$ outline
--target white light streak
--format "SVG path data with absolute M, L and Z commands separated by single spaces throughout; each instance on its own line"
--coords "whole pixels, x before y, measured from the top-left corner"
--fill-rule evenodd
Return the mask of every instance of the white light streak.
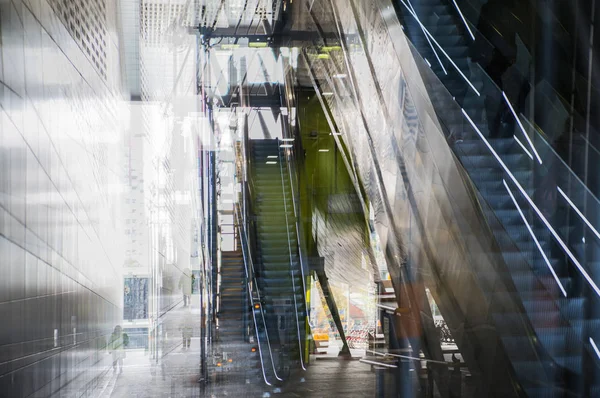
M 589 340 L 596 353 L 596 354 L 600 359 L 600 351 L 597 346 L 594 340 L 590 337 Z
M 504 178 L 503 181 L 504 185 L 519 213 L 523 221 L 535 243 L 547 266 L 551 272 L 555 280 L 564 296 L 567 297 L 567 293 L 562 284 L 541 246 L 539 242 L 517 202 Z
M 520 140 L 515 136 L 513 136 L 515 140 L 521 147 L 529 157 L 533 160 L 533 156 L 532 155 L 526 148 Z
M 535 155 L 538 160 L 539 164 L 542 164 L 542 161 L 531 140 L 529 136 L 526 132 L 523 125 L 520 120 L 520 119 L 516 113 L 504 91 L 503 90 L 502 94 L 512 113 L 529 144 Z
M 475 37 L 468 24 L 463 14 L 455 0 L 453 0 L 453 2 L 456 8 L 460 15 L 460 16 L 464 23 L 473 41 L 475 41 Z
M 587 225 L 594 233 L 600 241 L 600 233 L 596 229 L 582 213 L 579 209 L 562 190 L 559 186 L 557 188 L 559 192 L 571 206 L 584 221 Z M 583 240 L 584 244 L 585 242 L 585 237 Z
M 387 364 L 369 360 L 364 359 L 360 359 L 359 362 L 380 366 L 391 368 L 397 368 L 397 366 L 395 365 Z

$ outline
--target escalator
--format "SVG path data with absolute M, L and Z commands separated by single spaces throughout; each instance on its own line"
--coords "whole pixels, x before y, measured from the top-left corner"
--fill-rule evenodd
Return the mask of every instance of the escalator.
M 256 277 L 257 272 L 253 262 L 250 242 L 248 218 L 245 211 L 246 210 L 245 195 L 240 195 L 241 205 L 236 205 L 235 210 L 235 218 L 236 228 L 239 234 L 239 242 L 241 249 L 241 253 L 243 260 L 243 274 L 242 278 L 246 294 L 248 306 L 248 317 L 247 322 L 244 326 L 248 334 L 246 339 L 253 345 L 250 351 L 258 361 L 256 368 L 260 371 L 259 380 L 261 377 L 267 386 L 272 386 L 283 380 L 278 374 L 274 360 L 271 339 L 267 326 L 264 308 L 260 303 L 262 302 L 261 295 L 258 289 L 258 285 Z
M 303 358 L 306 326 L 306 311 L 303 282 L 298 247 L 295 214 L 292 201 L 292 189 L 283 152 L 286 146 L 284 141 L 264 139 L 250 141 L 251 172 L 249 177 L 253 188 L 253 199 L 256 233 L 257 282 L 261 294 L 267 329 L 273 351 L 275 366 L 281 377 L 287 377 L 293 370 L 304 368 Z
M 230 193 L 235 199 L 229 208 L 223 207 L 226 216 L 232 217 L 232 251 L 219 250 L 218 285 L 218 304 L 213 371 L 221 389 L 218 394 L 227 394 L 228 390 L 238 388 L 253 396 L 268 394 L 268 389 L 278 386 L 283 380 L 278 369 L 279 359 L 275 357 L 276 344 L 274 330 L 267 321 L 265 301 L 257 279 L 259 272 L 257 265 L 256 238 L 253 232 L 254 221 L 253 208 L 250 191 L 251 182 L 246 179 L 251 162 L 246 160 L 247 147 L 237 142 L 230 147 L 230 153 L 234 154 L 230 163 L 235 165 L 231 185 L 239 187 L 240 191 Z
M 501 340 L 521 385 L 529 396 L 589 394 L 598 387 L 584 379 L 596 360 L 594 342 L 599 319 L 592 309 L 596 300 L 596 286 L 585 263 L 586 243 L 572 238 L 574 231 L 581 228 L 582 219 L 566 216 L 570 210 L 559 204 L 554 210 L 547 202 L 571 181 L 578 181 L 540 134 L 522 115 L 518 115 L 508 97 L 498 86 L 499 82 L 486 75 L 484 70 L 469 57 L 469 43 L 477 34 L 464 20 L 455 2 L 440 0 L 412 1 L 400 0 L 394 5 L 405 32 L 414 46 L 412 50 L 431 101 L 452 150 L 464 169 L 481 205 L 482 212 L 504 259 L 505 271 L 517 292 L 522 309 L 533 329 L 535 336 L 517 333 L 509 326 L 522 316 L 518 313 L 491 313 L 501 335 Z M 526 355 L 522 347 L 535 345 L 536 356 Z M 587 192 L 583 186 L 570 190 L 581 196 L 580 192 Z
M 219 295 L 220 299 L 218 317 L 219 321 L 218 340 L 222 355 L 220 368 L 227 370 L 227 376 L 239 380 L 258 380 L 262 379 L 261 372 L 260 354 L 255 345 L 250 343 L 251 317 L 252 308 L 249 304 L 244 259 L 241 247 L 234 251 L 221 253 L 220 281 Z
M 471 31 L 464 25 L 451 1 L 435 0 L 412 1 L 408 0 L 395 0 L 394 4 L 399 20 L 405 28 L 405 33 L 416 49 L 448 91 L 465 109 L 470 109 L 480 106 L 479 97 L 475 92 L 481 92 L 484 87 L 484 78 L 477 65 L 472 63 L 469 52 L 469 43 Z
M 560 247 L 556 240 L 565 241 L 582 221 L 561 216 L 560 212 L 551 213 L 542 200 L 535 202 L 560 188 L 561 178 L 569 172 L 552 167 L 556 157 L 533 128 L 526 132 L 527 121 L 517 114 L 506 96 L 477 65 L 470 64 L 468 57 L 467 32 L 459 26 L 459 17 L 447 1 L 426 1 L 418 3 L 418 9 L 404 2 L 401 8 L 409 38 L 421 56 L 427 59 L 421 69 L 436 112 L 448 131 L 449 144 L 466 171 L 482 202 L 486 203 L 485 215 L 500 248 L 509 274 L 519 294 L 524 310 L 535 331 L 537 340 L 549 356 L 542 369 L 530 361 L 518 359 L 519 348 L 531 341 L 528 336 L 502 336 L 504 346 L 512 355 L 514 368 L 530 396 L 544 396 L 543 387 L 530 385 L 531 380 L 559 386 L 567 391 L 582 391 L 586 369 L 593 361 L 589 334 L 600 323 L 600 318 L 590 311 L 595 294 L 586 281 L 588 272 L 573 256 L 585 259 L 585 244 L 580 241 L 567 247 L 571 255 Z M 435 49 L 439 53 L 443 50 L 456 63 L 443 71 L 444 61 L 433 63 Z M 447 116 L 455 114 L 450 97 L 462 106 L 462 112 L 468 122 Z M 498 324 L 507 322 L 504 316 L 495 320 Z M 434 37 L 442 49 L 430 44 Z M 562 174 L 550 179 L 545 177 L 553 173 Z M 425 28 L 434 36 L 426 38 Z M 473 95 L 476 88 L 482 96 Z M 533 131 L 533 139 L 527 137 Z

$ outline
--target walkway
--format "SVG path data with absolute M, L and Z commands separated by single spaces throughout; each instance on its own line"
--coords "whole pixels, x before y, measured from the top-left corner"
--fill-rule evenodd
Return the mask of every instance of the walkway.
M 152 398 L 233 397 L 365 397 L 373 397 L 375 392 L 375 374 L 371 371 L 369 366 L 359 362 L 360 352 L 353 350 L 354 359 L 348 360 L 338 359 L 336 355 L 339 350 L 334 341 L 329 353 L 319 356 L 312 356 L 310 365 L 306 371 L 289 378 L 281 388 L 269 387 L 261 380 L 255 379 L 249 380 L 241 374 L 231 373 L 223 373 L 206 386 L 198 382 L 199 375 L 200 349 L 199 329 L 195 326 L 190 348 L 183 349 L 180 327 L 186 317 L 200 318 L 197 310 L 178 307 L 167 314 L 163 322 L 168 347 L 160 360 L 152 359 L 146 350 L 127 350 L 122 373 L 110 371 L 101 379 L 95 398 L 122 398 L 137 397 Z
M 123 374 L 107 374 L 102 383 L 97 398 L 162 397 L 178 398 L 197 397 L 271 397 L 373 397 L 375 392 L 375 374 L 370 371 L 370 367 L 361 363 L 356 359 L 344 360 L 328 357 L 313 359 L 306 372 L 285 384 L 281 390 L 270 388 L 257 380 L 253 380 L 246 384 L 246 380 L 228 380 L 208 386 L 205 392 L 201 392 L 201 385 L 197 383 L 199 348 L 199 339 L 194 339 L 190 349 L 183 351 L 180 347 L 165 357 L 165 368 L 153 363 L 143 351 L 128 351 Z
M 163 317 L 163 328 L 165 335 L 164 352 L 159 360 L 153 359 L 146 350 L 127 350 L 122 373 L 115 373 L 110 369 L 99 384 L 98 392 L 94 398 L 119 398 L 140 397 L 149 398 L 178 397 L 182 398 L 202 396 L 198 382 L 200 363 L 199 310 L 186 308 L 179 305 Z M 186 317 L 194 320 L 193 335 L 190 348 L 183 348 L 181 330 Z

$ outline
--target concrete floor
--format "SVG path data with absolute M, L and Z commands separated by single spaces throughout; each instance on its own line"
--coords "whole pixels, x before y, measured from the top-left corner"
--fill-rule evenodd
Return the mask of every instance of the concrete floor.
M 370 367 L 358 361 L 358 358 L 351 360 L 345 360 L 334 358 L 313 359 L 304 376 L 304 383 L 301 379 L 297 379 L 284 386 L 282 396 L 289 397 L 374 397 L 376 389 L 375 381 L 375 373 L 371 372 Z
M 168 313 L 163 324 L 167 336 L 165 346 L 169 347 L 159 361 L 152 358 L 146 350 L 127 350 L 123 365 L 123 372 L 109 370 L 102 378 L 93 398 L 165 397 L 176 398 L 201 397 L 369 397 L 375 397 L 377 393 L 376 374 L 368 364 L 359 361 L 365 354 L 364 350 L 352 349 L 353 359 L 347 360 L 338 358 L 337 354 L 341 346 L 341 342 L 332 341 L 326 353 L 311 356 L 309 365 L 306 371 L 299 371 L 289 377 L 278 387 L 266 385 L 259 374 L 246 368 L 228 371 L 211 376 L 208 384 L 198 382 L 200 365 L 200 337 L 193 337 L 189 348 L 183 349 L 179 326 L 185 316 L 199 317 L 198 309 L 178 307 Z M 378 386 L 391 394 L 398 376 L 387 372 Z M 419 393 L 416 384 L 407 395 L 416 397 Z M 194 335 L 199 336 L 199 329 L 194 328 Z M 379 396 L 386 396 L 386 392 L 381 392 Z M 463 392 L 469 391 L 465 384 Z M 409 383 L 418 383 L 416 378 Z M 473 395 L 466 394 L 462 397 L 469 397 Z
M 143 397 L 197 397 L 201 396 L 198 383 L 199 355 L 199 339 L 194 339 L 189 349 L 183 350 L 181 345 L 164 357 L 162 361 L 158 364 L 154 361 L 143 351 L 128 351 L 124 364 L 122 373 L 110 371 L 105 375 L 100 388 L 96 397 L 100 398 Z
M 181 304 L 163 316 L 163 328 L 166 332 L 165 352 L 157 362 L 146 350 L 126 350 L 126 357 L 123 362 L 123 372 L 109 370 L 102 378 L 92 398 L 125 398 L 134 397 L 153 398 L 224 397 L 228 396 L 243 397 L 375 397 L 375 375 L 368 366 L 358 361 L 365 350 L 352 350 L 353 360 L 344 360 L 336 358 L 342 343 L 333 341 L 327 354 L 312 356 L 306 371 L 302 371 L 291 376 L 279 387 L 268 386 L 255 375 L 249 376 L 239 373 L 221 373 L 218 378 L 212 377 L 209 384 L 198 383 L 200 364 L 200 337 L 193 337 L 189 348 L 183 349 L 180 327 L 184 318 L 190 316 L 199 319 L 198 303 L 192 302 L 191 308 L 183 308 Z M 199 324 L 194 326 L 194 336 L 200 336 Z
M 280 389 L 266 386 L 261 380 L 244 380 L 233 375 L 221 381 L 207 385 L 205 389 L 198 383 L 199 339 L 193 339 L 191 349 L 183 350 L 179 347 L 164 357 L 164 366 L 155 363 L 142 351 L 128 351 L 124 364 L 123 373 L 106 373 L 96 398 L 155 397 L 221 397 L 225 396 L 246 397 L 373 397 L 375 393 L 375 374 L 370 371 L 370 367 L 355 360 L 343 360 L 327 357 L 317 359 L 313 358 L 307 371 L 290 378 Z

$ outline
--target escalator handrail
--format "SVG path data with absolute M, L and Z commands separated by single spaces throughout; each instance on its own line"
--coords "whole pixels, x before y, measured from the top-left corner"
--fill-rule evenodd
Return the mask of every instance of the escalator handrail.
M 282 191 L 284 203 L 284 210 L 286 225 L 286 229 L 290 266 L 290 270 L 292 285 L 292 293 L 294 305 L 294 312 L 296 323 L 297 334 L 299 350 L 299 357 L 301 366 L 304 371 L 306 369 L 303 358 L 302 339 L 298 314 L 298 306 L 296 296 L 296 287 L 293 263 L 293 257 L 290 240 L 291 241 L 289 230 L 288 210 L 287 197 L 285 190 L 284 174 L 282 165 L 283 161 L 281 154 L 281 148 L 279 146 L 280 140 L 277 138 L 278 153 L 280 172 L 282 187 Z M 293 183 L 290 179 L 290 185 Z
M 296 234 L 297 239 L 299 262 L 300 260 L 300 269 L 302 284 L 302 298 L 305 309 L 307 307 L 306 294 L 306 277 L 304 272 L 305 268 L 304 257 L 305 259 L 305 254 L 301 239 L 302 235 L 301 219 L 301 215 L 299 205 L 296 199 L 296 194 L 294 191 L 294 186 L 298 187 L 297 177 L 293 155 L 292 156 L 293 151 L 289 151 L 287 155 L 290 159 L 286 159 L 288 167 L 288 171 L 290 178 L 290 183 L 292 191 L 293 206 L 294 210 Z
M 305 270 L 304 258 L 305 254 L 301 242 L 301 237 L 300 214 L 301 216 L 299 205 L 296 199 L 297 197 L 294 188 L 298 186 L 297 176 L 293 151 L 289 151 L 286 155 L 286 163 L 288 167 L 288 170 L 292 192 L 293 208 L 296 220 L 295 224 L 297 236 L 297 240 L 300 263 L 300 269 L 302 277 L 304 301 L 306 305 L 306 294 L 305 277 L 304 268 Z
M 300 205 L 297 200 L 298 197 L 296 192 L 294 191 L 294 187 L 299 187 L 296 168 L 296 159 L 295 155 L 297 152 L 297 148 L 301 148 L 301 142 L 294 140 L 294 147 L 290 150 L 286 152 L 286 162 L 290 179 L 290 183 L 292 191 L 293 206 L 296 223 L 296 228 L 298 248 L 300 263 L 300 269 L 302 277 L 302 282 L 303 288 L 302 292 L 305 305 L 306 307 L 306 296 L 305 273 L 304 274 L 305 267 L 304 260 L 305 256 L 304 247 L 302 244 L 300 231 L 302 231 Z M 292 81 L 295 81 L 293 74 L 293 68 L 287 68 L 287 73 L 292 74 Z M 294 98 L 293 92 L 286 95 L 286 99 Z M 287 138 L 292 138 L 290 132 Z M 298 118 L 296 118 L 296 123 L 298 123 Z
M 244 259 L 245 267 L 244 267 L 247 280 L 248 294 L 249 294 L 258 345 L 260 351 L 262 371 L 265 376 L 265 382 L 269 385 L 271 385 L 266 379 L 264 364 L 262 356 L 261 340 L 259 334 L 259 326 L 255 314 L 255 308 L 254 295 L 255 293 L 259 304 L 259 310 L 261 314 L 262 321 L 268 348 L 270 361 L 272 365 L 274 376 L 280 381 L 284 381 L 278 375 L 275 366 L 268 330 L 266 324 L 263 308 L 257 282 L 255 278 L 255 271 L 248 245 L 248 239 L 245 222 L 241 219 L 239 205 L 236 205 L 234 211 L 238 223 L 237 227 L 240 233 L 240 242 L 242 247 L 242 251 Z

